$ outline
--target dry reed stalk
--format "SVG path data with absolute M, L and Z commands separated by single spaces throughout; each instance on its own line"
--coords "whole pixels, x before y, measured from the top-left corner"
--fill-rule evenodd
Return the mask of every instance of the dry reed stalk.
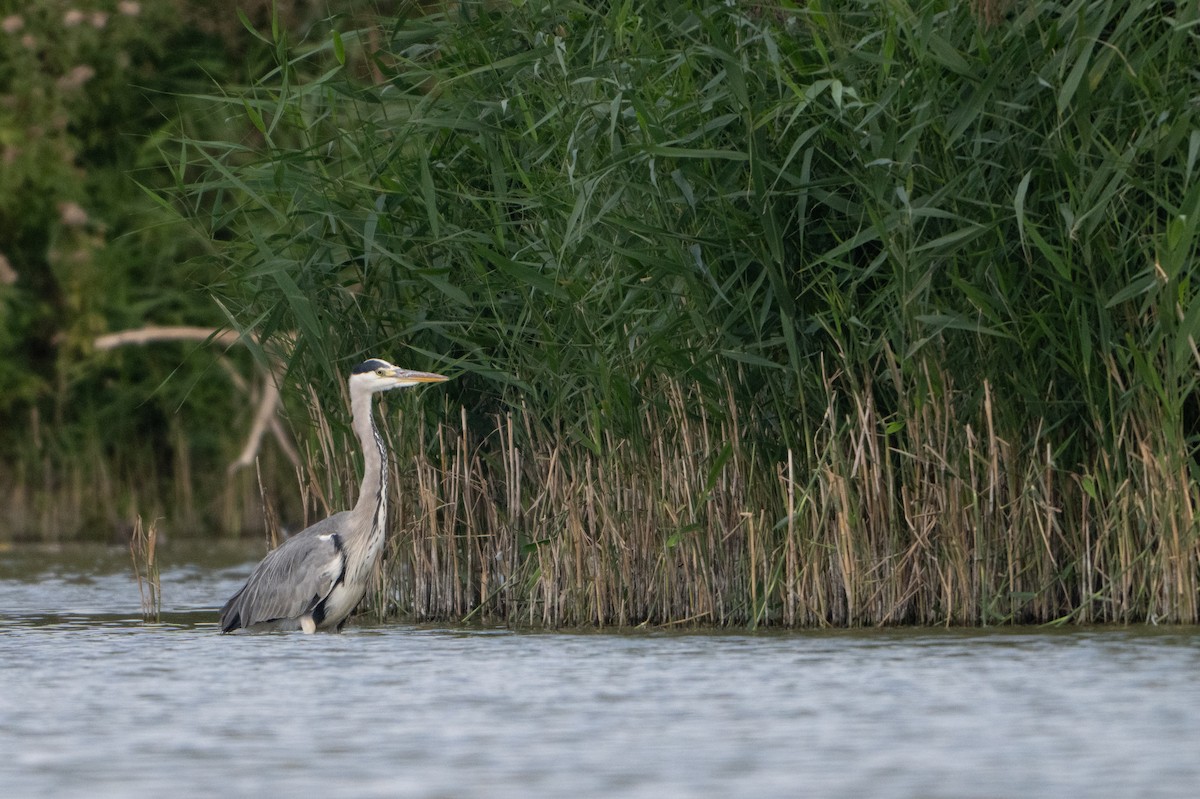
M 157 623 L 161 621 L 161 591 L 159 569 L 156 558 L 157 532 L 157 520 L 151 524 L 148 530 L 144 528 L 141 516 L 136 517 L 130 541 L 130 550 L 133 569 L 139 592 L 143 621 Z
M 283 537 L 280 527 L 277 513 L 271 500 L 268 496 L 262 480 L 261 465 L 256 461 L 255 468 L 258 481 L 260 498 L 262 504 L 263 518 L 263 524 L 266 537 L 266 546 L 268 551 L 275 549 L 282 543 Z

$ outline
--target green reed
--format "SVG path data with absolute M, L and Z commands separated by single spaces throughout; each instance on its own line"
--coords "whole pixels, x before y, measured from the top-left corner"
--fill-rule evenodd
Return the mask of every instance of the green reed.
M 224 239 L 231 316 L 264 337 L 295 334 L 291 377 L 310 386 L 340 385 L 343 368 L 366 353 L 459 374 L 444 405 L 410 400 L 401 426 L 391 590 L 379 599 L 416 618 L 485 617 L 551 624 L 855 624 L 1198 619 L 1195 440 L 1200 301 L 1191 278 L 1200 221 L 1200 132 L 1190 79 L 1200 65 L 1196 7 L 1148 2 L 1023 2 L 985 26 L 966 4 L 925 1 L 764 7 L 747 4 L 461 4 L 453 11 L 290 49 L 279 39 L 280 66 L 229 102 L 260 130 L 256 143 L 184 142 L 207 176 L 181 188 L 199 223 Z M 317 391 L 311 406 L 325 426 L 308 468 L 322 497 L 339 500 L 354 481 L 339 398 Z M 366 60 L 375 76 L 364 82 L 338 66 Z

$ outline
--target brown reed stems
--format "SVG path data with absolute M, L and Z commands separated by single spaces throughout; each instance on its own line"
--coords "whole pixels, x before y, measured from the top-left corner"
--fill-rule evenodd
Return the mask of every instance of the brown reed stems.
M 136 519 L 130 541 L 130 549 L 132 565 L 140 596 L 143 621 L 157 623 L 161 621 L 161 589 L 159 567 L 156 559 L 157 539 L 157 520 L 151 522 L 149 528 L 144 528 L 140 514 Z
M 856 386 L 843 374 L 824 377 L 828 407 L 807 437 L 769 454 L 754 450 L 732 398 L 715 410 L 701 401 L 699 387 L 669 380 L 656 388 L 666 401 L 647 412 L 637 440 L 605 437 L 599 449 L 576 444 L 520 407 L 494 416 L 486 433 L 473 431 L 464 409 L 431 430 L 413 423 L 400 436 L 393 484 L 398 487 L 386 580 L 376 598 L 376 611 L 416 620 L 464 620 L 545 626 L 608 625 L 825 626 L 1167 621 L 1196 623 L 1200 542 L 1195 529 L 1196 487 L 1162 427 L 1129 423 L 1120 431 L 1120 455 L 1102 454 L 1080 467 L 1057 463 L 1057 438 L 1039 425 L 1018 441 L 1001 436 L 989 383 L 982 386 L 982 402 L 968 404 L 951 376 L 926 367 L 905 379 L 893 357 L 886 368 L 901 397 L 923 397 L 888 417 L 881 413 L 869 378 Z

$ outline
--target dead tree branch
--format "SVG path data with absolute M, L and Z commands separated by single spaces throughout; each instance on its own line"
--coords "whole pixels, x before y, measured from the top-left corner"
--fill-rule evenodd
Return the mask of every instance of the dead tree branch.
M 271 365 L 263 374 L 261 395 L 247 439 L 238 458 L 229 465 L 228 469 L 231 473 L 253 464 L 259 452 L 264 434 L 269 429 L 290 462 L 298 469 L 301 458 L 279 422 L 278 413 L 281 398 L 279 386 L 283 366 L 273 357 Z M 97 351 L 108 351 L 127 345 L 143 345 L 160 342 L 187 341 L 217 344 L 229 348 L 244 341 L 243 336 L 232 330 L 193 326 L 165 326 L 149 325 L 141 328 L 125 330 L 99 336 L 92 343 Z M 227 360 L 222 359 L 221 363 L 234 385 L 249 396 L 253 393 L 250 387 Z M 250 339 L 257 342 L 257 337 L 249 333 Z

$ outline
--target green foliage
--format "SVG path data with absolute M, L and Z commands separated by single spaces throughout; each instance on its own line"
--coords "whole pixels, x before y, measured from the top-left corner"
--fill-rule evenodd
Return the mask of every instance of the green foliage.
M 850 453 L 852 435 L 876 437 L 888 482 L 868 487 L 889 503 L 920 494 L 924 471 L 904 464 L 933 452 L 958 477 L 979 466 L 976 434 L 987 427 L 993 470 L 1006 452 L 1005 500 L 1016 514 L 1023 480 L 1048 468 L 1042 501 L 1079 510 L 1065 530 L 1034 593 L 1081 568 L 1071 542 L 1094 522 L 1083 496 L 1103 507 L 1111 523 L 1136 526 L 1124 487 L 1145 477 L 1147 495 L 1181 495 L 1136 546 L 1157 553 L 1164 529 L 1182 536 L 1172 558 L 1195 550 L 1194 481 L 1152 483 L 1145 456 L 1175 476 L 1192 469 L 1200 295 L 1192 277 L 1200 218 L 1200 127 L 1193 83 L 1200 66 L 1200 19 L 1195 5 L 1091 0 L 1016 3 L 1007 22 L 984 27 L 963 3 L 901 1 L 800 4 L 579 2 L 463 3 L 451 12 L 336 36 L 298 51 L 273 38 L 280 64 L 253 87 L 228 99 L 223 112 L 242 114 L 262 135 L 254 145 L 188 142 L 208 177 L 185 187 L 207 230 L 224 239 L 229 282 L 225 303 L 238 323 L 268 336 L 296 333 L 294 372 L 335 386 L 342 366 L 368 352 L 467 373 L 458 390 L 475 424 L 499 407 L 522 408 L 540 426 L 597 453 L 612 447 L 648 448 L 644 419 L 739 419 L 751 452 L 769 468 L 800 452 L 816 470 L 824 447 Z M 700 388 L 681 417 L 664 405 L 667 384 Z M 339 64 L 364 48 L 375 82 L 354 80 Z M 943 545 L 960 555 L 988 540 L 961 529 Z M 852 457 L 835 465 L 849 486 L 862 478 Z M 927 428 L 931 406 L 942 424 L 964 427 L 964 437 Z M 1014 515 L 977 518 L 1000 536 Z M 887 534 L 899 553 L 915 543 Z M 857 552 L 878 554 L 868 536 Z M 1195 584 L 1194 566 L 1176 587 Z
M 763 12 L 738 4 L 671 4 L 667 10 L 561 2 L 492 11 L 467 3 L 455 14 L 397 23 L 376 62 L 385 82 L 365 87 L 323 66 L 341 38 L 293 56 L 250 93 L 231 99 L 265 135 L 258 153 L 214 147 L 209 225 L 239 241 L 228 248 L 240 318 L 266 333 L 295 330 L 325 374 L 366 350 L 408 347 L 458 364 L 502 391 L 577 421 L 596 411 L 618 427 L 641 412 L 648 377 L 660 372 L 704 381 L 736 370 L 751 399 L 765 387 L 780 423 L 818 384 L 822 355 L 860 370 L 891 349 L 908 371 L 929 357 L 966 383 L 994 382 L 1017 431 L 1043 416 L 1056 425 L 1085 416 L 1095 446 L 1127 399 L 1108 388 L 1110 366 L 1133 376 L 1137 353 L 1169 353 L 1175 407 L 1188 392 L 1193 293 L 1184 267 L 1195 252 L 1197 128 L 1188 80 L 1197 58 L 1194 26 L 1151 3 L 1026 4 L 1010 25 L 988 32 L 962 7 L 874 3 Z
M 8 285 L 0 289 L 6 347 L 0 362 L 0 414 L 19 413 L 61 389 L 55 377 L 78 366 L 96 334 L 150 322 L 165 323 L 211 319 L 212 311 L 194 288 L 206 278 L 171 266 L 201 251 L 196 239 L 179 237 L 183 228 L 167 229 L 171 218 L 137 183 L 164 183 L 160 148 L 179 110 L 166 95 L 169 88 L 203 75 L 177 44 L 186 35 L 177 6 L 161 3 L 48 3 L 12 3 L 3 23 L 4 48 L 0 49 L 0 146 L 0 249 L 13 273 Z
M 213 381 L 214 357 L 168 344 L 98 355 L 92 348 L 97 335 L 148 324 L 221 324 L 206 286 L 220 277 L 205 239 L 195 235 L 152 193 L 174 179 L 164 163 L 180 164 L 169 135 L 180 127 L 202 137 L 237 138 L 240 123 L 231 126 L 184 96 L 217 81 L 232 82 L 256 63 L 200 18 L 212 13 L 211 3 L 100 0 L 21 2 L 0 2 L 0 478 L 7 512 L 1 534 L 111 537 L 140 512 L 153 519 L 169 503 L 189 518 L 192 457 L 196 472 L 219 475 L 237 451 L 244 429 L 231 425 L 239 398 L 222 375 Z

